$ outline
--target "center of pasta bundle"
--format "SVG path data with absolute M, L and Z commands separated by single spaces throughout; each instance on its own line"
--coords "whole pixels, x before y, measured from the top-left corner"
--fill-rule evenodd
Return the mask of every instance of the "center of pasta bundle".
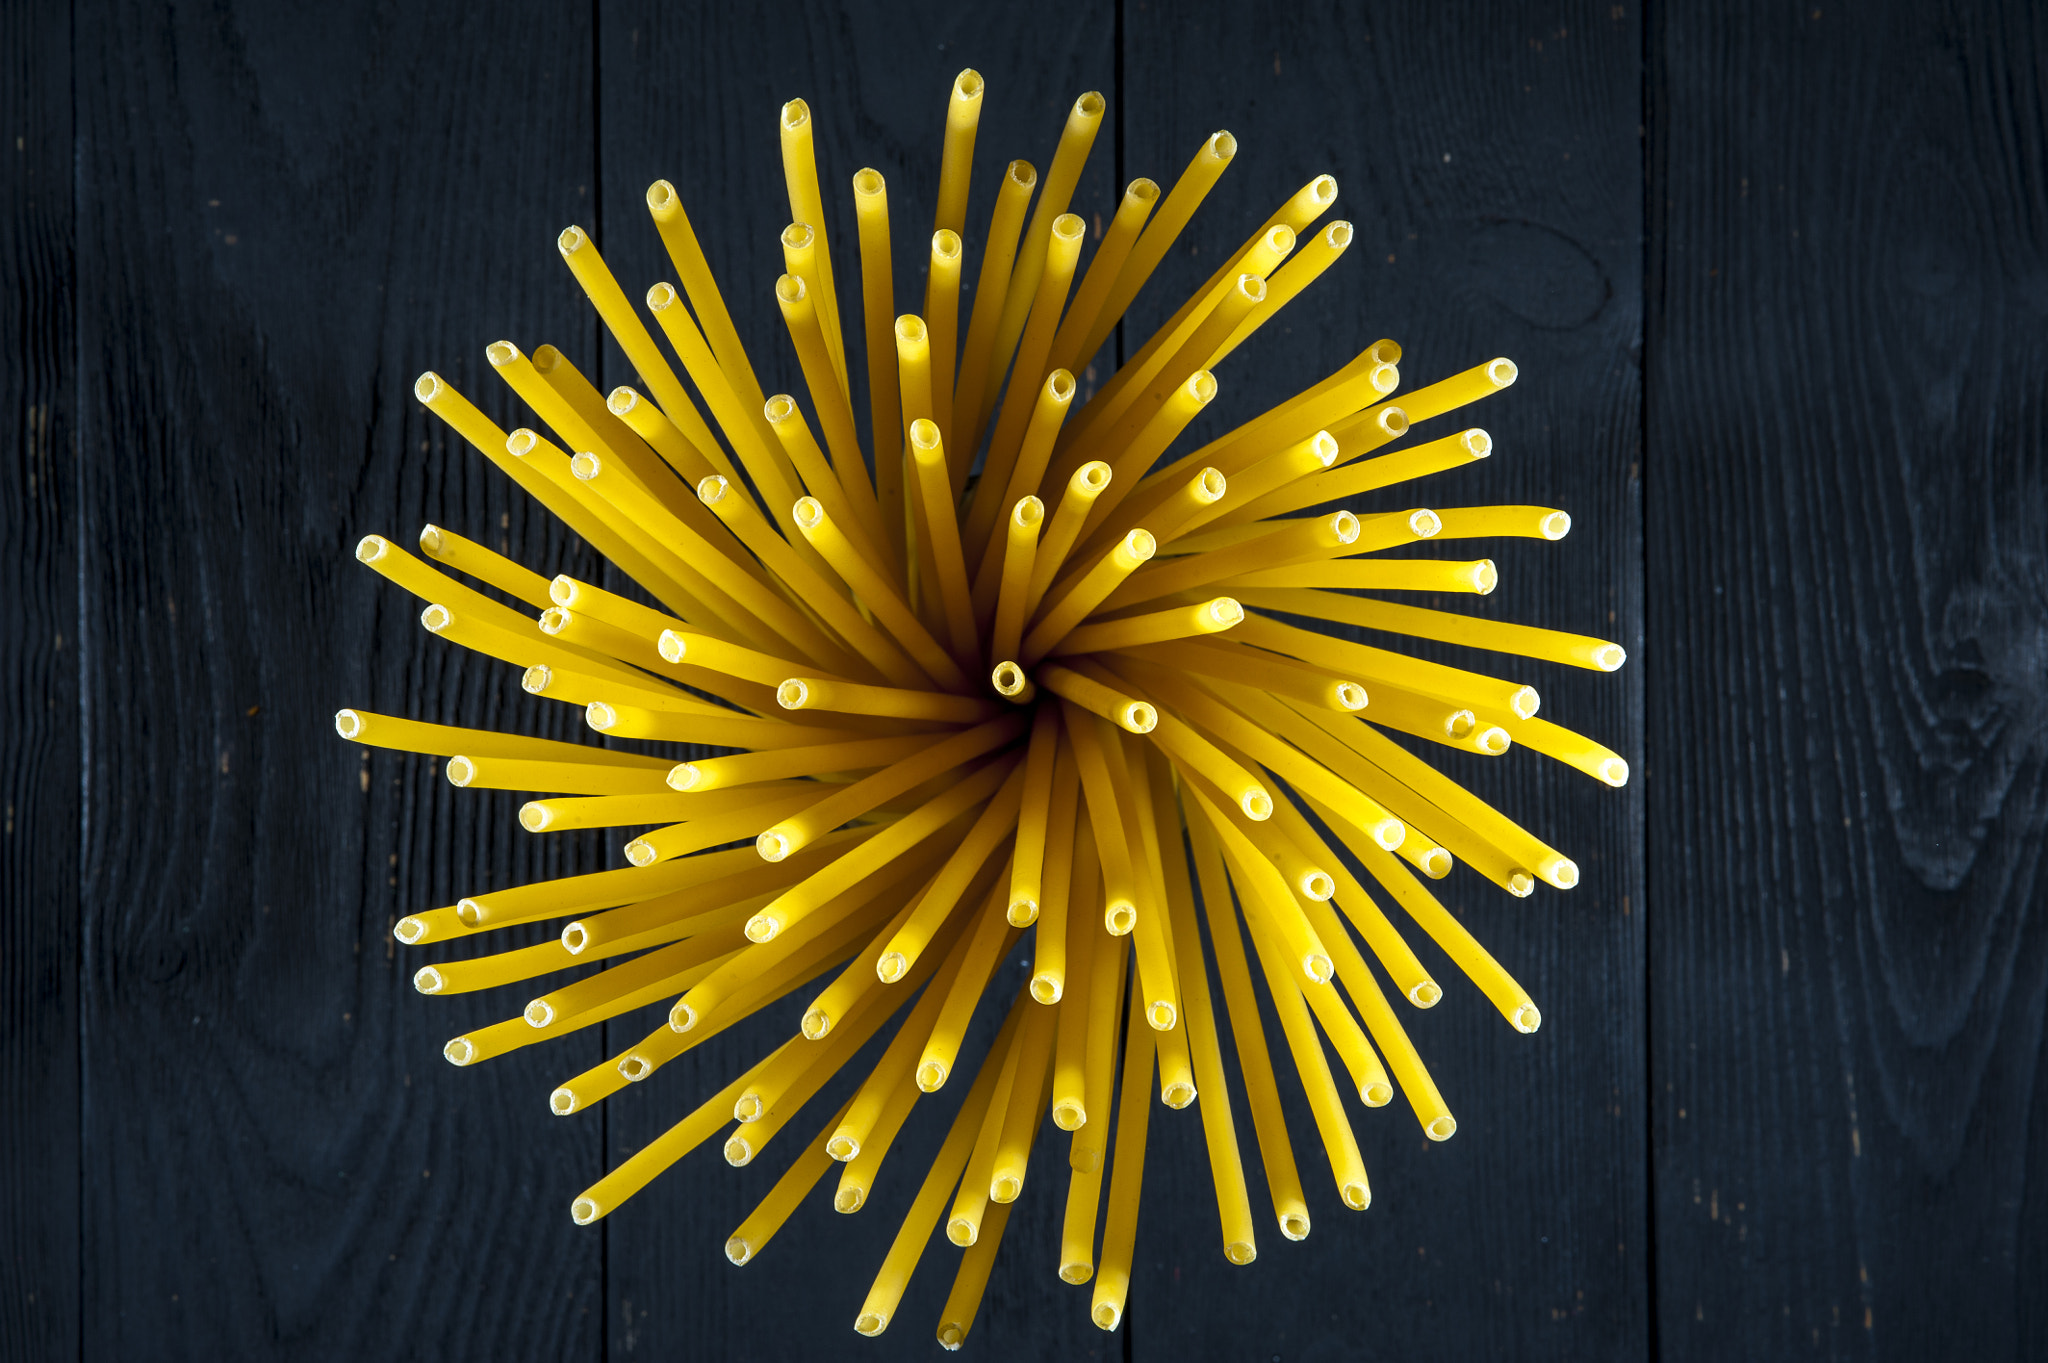
M 1617 644 L 1389 599 L 1493 591 L 1492 561 L 1416 555 L 1419 542 L 1563 537 L 1567 513 L 1537 506 L 1421 506 L 1387 490 L 1488 457 L 1493 442 L 1476 427 L 1408 441 L 1410 429 L 1511 385 L 1516 366 L 1498 358 L 1398 395 L 1400 347 L 1383 339 L 1301 392 L 1183 453 L 1181 433 L 1224 395 L 1224 364 L 1346 251 L 1349 223 L 1318 226 L 1338 188 L 1319 175 L 1274 210 L 1085 402 L 1077 384 L 1238 150 L 1228 132 L 1207 138 L 1170 190 L 1134 179 L 1092 247 L 1070 200 L 1106 109 L 1094 92 L 1074 103 L 1046 174 L 1012 160 L 998 183 L 972 288 L 962 244 L 983 81 L 968 70 L 950 92 L 934 230 L 911 254 L 891 247 L 907 212 L 870 168 L 850 177 L 858 241 L 829 244 L 809 108 L 793 100 L 779 117 L 790 212 L 774 294 L 806 391 L 766 395 L 673 186 L 657 181 L 646 204 L 676 273 L 634 307 L 585 232 L 568 227 L 557 248 L 640 379 L 602 395 L 559 350 L 492 343 L 486 357 L 537 421 L 506 433 L 436 373 L 420 376 L 417 397 L 622 574 L 621 590 L 539 573 L 447 528 L 425 527 L 418 556 L 373 534 L 357 557 L 422 600 L 429 632 L 522 669 L 526 692 L 579 707 L 602 746 L 342 710 L 336 728 L 356 742 L 443 757 L 453 785 L 534 794 L 518 815 L 525 830 L 621 829 L 626 866 L 479 893 L 399 921 L 399 942 L 457 950 L 416 972 L 421 993 L 465 994 L 607 963 L 446 1045 L 461 1066 L 653 1007 L 667 1008 L 642 1041 L 553 1090 L 552 1111 L 572 1118 L 781 998 L 805 999 L 799 1029 L 572 1200 L 577 1223 L 609 1216 L 673 1162 L 718 1137 L 734 1166 L 808 1140 L 725 1250 L 748 1264 L 828 1173 L 840 1213 L 865 1207 L 907 1122 L 945 1123 L 943 1146 L 921 1180 L 854 1328 L 883 1332 L 936 1228 L 963 1250 L 937 1337 L 956 1348 L 970 1330 L 1010 1208 L 1031 1181 L 1065 1202 L 1061 1278 L 1092 1285 L 1091 1319 L 1114 1330 L 1125 1310 L 1151 1101 L 1199 1110 L 1225 1257 L 1243 1265 L 1257 1254 L 1247 1148 L 1281 1234 L 1300 1240 L 1311 1222 L 1258 997 L 1269 998 L 1341 1204 L 1363 1211 L 1372 1195 L 1339 1085 L 1373 1108 L 1400 1096 L 1432 1140 L 1457 1126 L 1397 1016 L 1442 994 L 1401 930 L 1420 929 L 1518 1031 L 1537 1029 L 1536 1005 L 1428 888 L 1460 864 L 1516 896 L 1577 882 L 1575 864 L 1424 760 L 1436 745 L 1496 757 L 1519 744 L 1620 786 L 1628 767 L 1613 751 L 1541 718 L 1531 686 L 1412 656 L 1408 638 L 1612 672 Z M 976 1005 L 1020 977 L 992 1049 L 963 1053 Z M 1066 1169 L 1030 1167 L 1046 1119 L 1071 1136 Z M 559 937 L 493 953 L 491 933 L 546 921 Z M 899 315 L 900 277 L 926 279 L 920 310 Z M 887 1034 L 870 1071 L 845 1073 L 868 1040 Z

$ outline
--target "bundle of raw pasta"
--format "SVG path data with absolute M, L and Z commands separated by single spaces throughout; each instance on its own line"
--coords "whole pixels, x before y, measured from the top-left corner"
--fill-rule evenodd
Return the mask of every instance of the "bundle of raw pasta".
M 1256 996 L 1262 979 L 1344 1206 L 1363 1210 L 1371 1196 L 1337 1074 L 1372 1108 L 1400 1093 L 1432 1140 L 1456 1126 L 1388 999 L 1427 1009 L 1440 993 L 1388 911 L 1430 936 L 1517 1030 L 1535 1031 L 1538 1009 L 1427 888 L 1459 863 L 1517 896 L 1576 883 L 1575 864 L 1417 756 L 1432 744 L 1492 756 L 1521 744 L 1619 786 L 1628 767 L 1607 748 L 1539 718 L 1532 688 L 1289 621 L 1321 621 L 1611 672 L 1624 656 L 1614 643 L 1385 600 L 1389 594 L 1491 592 L 1492 562 L 1379 553 L 1426 540 L 1564 536 L 1569 516 L 1540 506 L 1328 508 L 1488 456 L 1478 428 L 1398 447 L 1408 429 L 1512 384 L 1516 367 L 1498 358 L 1396 398 L 1398 346 L 1383 340 L 1308 389 L 1177 458 L 1174 440 L 1217 397 L 1223 362 L 1346 250 L 1349 224 L 1314 226 L 1338 191 L 1321 175 L 1280 205 L 1085 403 L 1076 384 L 1237 150 L 1228 132 L 1207 139 L 1170 190 L 1133 180 L 1088 260 L 1070 199 L 1105 110 L 1098 93 L 1074 103 L 1047 174 L 1016 160 L 1002 174 L 964 327 L 962 239 L 982 80 L 967 70 L 950 92 L 935 229 L 916 259 L 893 260 L 887 187 L 873 169 L 852 175 L 859 278 L 843 321 L 806 105 L 784 105 L 779 129 L 791 214 L 775 291 L 808 393 L 765 396 L 674 190 L 658 181 L 646 201 L 676 271 L 635 310 L 584 231 L 568 227 L 557 246 L 642 381 L 602 396 L 558 350 L 489 345 L 489 362 L 550 431 L 502 430 L 433 372 L 418 379 L 417 397 L 638 586 L 637 594 L 539 574 L 447 529 L 425 528 L 419 557 L 371 535 L 357 557 L 424 601 L 427 630 L 523 669 L 527 692 L 582 707 L 591 730 L 634 745 L 575 744 L 342 710 L 343 738 L 442 757 L 454 785 L 535 793 L 519 815 L 526 830 L 634 828 L 625 867 L 485 892 L 401 920 L 398 940 L 472 949 L 416 973 L 422 993 L 462 994 L 610 961 L 445 1047 L 464 1066 L 660 1003 L 669 1007 L 645 1039 L 553 1091 L 554 1113 L 576 1115 L 792 991 L 808 991 L 801 1029 L 572 1201 L 579 1224 L 610 1215 L 660 1171 L 722 1131 L 729 1162 L 750 1163 L 835 1078 L 848 1093 L 725 1247 L 747 1264 L 836 1162 L 838 1211 L 860 1211 L 898 1134 L 930 1094 L 967 1091 L 855 1321 L 864 1335 L 884 1331 L 935 1226 L 965 1250 L 937 1334 L 951 1348 L 967 1335 L 1044 1116 L 1070 1136 L 1060 1277 L 1093 1285 L 1092 1319 L 1113 1330 L 1125 1310 L 1150 1100 L 1199 1109 L 1227 1259 L 1254 1259 L 1255 1224 L 1219 1035 L 1226 1020 L 1278 1230 L 1299 1240 L 1310 1219 Z M 1031 968 L 979 1070 L 959 1076 L 969 1017 L 1014 948 Z M 491 954 L 489 933 L 560 919 L 559 938 Z M 897 316 L 898 270 L 928 273 L 920 312 Z M 894 1027 L 876 1064 L 840 1079 L 864 1042 Z M 863 373 L 849 367 L 848 331 L 864 341 Z

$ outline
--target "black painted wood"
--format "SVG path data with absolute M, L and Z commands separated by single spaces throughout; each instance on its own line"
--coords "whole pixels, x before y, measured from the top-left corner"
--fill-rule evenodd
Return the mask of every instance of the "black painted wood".
M 419 998 L 409 983 L 423 956 L 394 949 L 394 918 L 484 887 L 590 867 L 596 848 L 533 841 L 513 825 L 510 799 L 451 791 L 433 761 L 362 752 L 334 737 L 331 714 L 346 704 L 433 719 L 565 728 L 497 664 L 474 662 L 420 630 L 415 603 L 352 561 L 357 537 L 377 531 L 409 544 L 425 518 L 541 558 L 563 552 L 564 534 L 411 400 L 413 374 L 432 366 L 509 419 L 481 351 L 501 335 L 589 333 L 560 265 L 515 244 L 547 241 L 593 185 L 589 31 L 582 18 L 539 3 L 439 16 L 354 4 L 291 14 L 266 4 L 158 8 L 106 4 L 77 14 L 81 533 L 86 733 L 83 905 L 84 1352 L 88 1357 L 593 1358 L 601 1351 L 600 1247 L 566 1219 L 570 1172 L 596 1158 L 594 1134 L 556 1122 L 545 1106 L 555 1067 L 526 1052 L 465 1072 L 439 1057 L 446 1037 L 516 1012 L 526 997 Z
M 1228 12 L 1197 25 L 1171 7 L 1134 6 L 1127 15 L 1125 120 L 1127 172 L 1169 181 L 1210 131 L 1230 128 L 1240 151 L 1125 328 L 1133 345 L 1285 198 L 1318 172 L 1334 174 L 1341 193 L 1329 216 L 1352 221 L 1358 236 L 1343 261 L 1217 372 L 1220 394 L 1203 422 L 1225 430 L 1388 336 L 1401 343 L 1404 390 L 1506 354 L 1521 370 L 1507 392 L 1416 429 L 1422 440 L 1478 424 L 1497 442 L 1485 463 L 1374 495 L 1371 508 L 1523 502 L 1568 508 L 1575 522 L 1564 542 L 1488 543 L 1503 580 L 1492 597 L 1445 606 L 1613 638 L 1638 655 L 1642 631 L 1639 487 L 1641 275 L 1640 30 L 1634 13 L 1595 3 L 1545 8 L 1481 3 L 1422 7 L 1297 6 Z M 1432 949 L 1446 997 L 1430 1012 L 1397 1006 L 1461 1126 L 1448 1144 L 1429 1143 L 1404 1105 L 1352 1110 L 1375 1199 L 1362 1215 L 1342 1207 L 1304 1105 L 1289 1110 L 1314 1228 L 1304 1243 L 1283 1240 L 1254 1174 L 1260 1259 L 1241 1269 L 1224 1261 L 1197 1114 L 1162 1112 L 1154 1122 L 1129 1326 L 1134 1358 L 1641 1358 L 1648 1347 L 1641 784 L 1616 792 L 1532 752 L 1451 765 L 1438 747 L 1426 754 L 1581 862 L 1582 886 L 1518 901 L 1462 868 L 1438 890 L 1545 1010 L 1540 1033 L 1520 1036 Z M 1547 715 L 1634 756 L 1642 750 L 1640 664 L 1611 676 L 1469 652 L 1454 661 L 1535 684 Z
M 1446 897 L 1546 1008 L 1543 1032 L 1517 1037 L 1466 987 L 1410 1022 L 1462 1129 L 1430 1147 L 1401 1107 L 1356 1114 L 1377 1201 L 1360 1216 L 1331 1199 L 1305 1112 L 1295 1122 L 1316 1231 L 1292 1246 L 1261 1222 L 1257 1265 L 1223 1265 L 1195 1114 L 1157 1113 L 1130 1313 L 1117 1337 L 1086 1324 L 1084 1292 L 1056 1283 L 1057 1179 L 1026 1189 L 969 1348 L 994 1357 L 2034 1357 L 2048 1351 L 2041 1102 L 2044 626 L 2042 20 L 2020 0 L 1929 6 L 1547 6 L 1072 7 L 500 5 L 476 12 L 92 2 L 0 16 L 0 321 L 0 609 L 8 642 L 0 709 L 0 1357 L 890 1357 L 925 1352 L 958 1252 L 936 1243 L 885 1341 L 846 1329 L 953 1098 L 916 1117 L 867 1212 L 808 1204 L 755 1266 L 731 1268 L 719 1247 L 812 1127 L 747 1171 L 703 1150 L 595 1231 L 568 1223 L 568 1198 L 696 1101 L 792 1018 L 750 1028 L 576 1120 L 547 1114 L 549 1087 L 636 1036 L 630 1024 L 457 1071 L 438 1058 L 446 1037 L 513 1012 L 529 991 L 421 999 L 389 923 L 477 888 L 604 865 L 606 840 L 528 838 L 510 797 L 451 791 L 433 762 L 351 750 L 327 723 L 340 704 L 577 737 L 573 718 L 418 630 L 415 604 L 348 559 L 356 537 L 439 522 L 550 570 L 595 571 L 590 555 L 411 401 L 411 377 L 434 367 L 507 425 L 528 420 L 480 359 L 499 336 L 595 358 L 599 331 L 552 245 L 566 222 L 589 227 L 631 293 L 667 273 L 640 197 L 656 175 L 680 187 L 769 383 L 796 382 L 767 286 L 779 269 L 775 106 L 800 93 L 817 109 L 828 192 L 870 163 L 888 176 L 899 243 L 927 232 L 946 81 L 967 64 L 990 79 L 980 160 L 1046 159 L 1074 94 L 1101 88 L 1113 106 L 1080 200 L 1106 212 L 1125 177 L 1172 179 L 1205 133 L 1227 126 L 1244 149 L 1135 314 L 1153 320 L 1291 189 L 1328 170 L 1360 235 L 1345 261 L 1221 372 L 1220 422 L 1386 334 L 1404 343 L 1404 384 L 1507 353 L 1523 378 L 1474 416 L 1499 442 L 1491 461 L 1427 485 L 1434 501 L 1541 500 L 1576 517 L 1562 545 L 1505 545 L 1491 614 L 1617 637 L 1636 657 L 1616 678 L 1527 666 L 1549 713 L 1640 759 L 1618 794 L 1526 753 L 1461 773 L 1580 859 L 1582 888 L 1518 903 L 1461 876 Z M 839 275 L 853 275 L 852 218 L 841 207 Z
M 70 14 L 55 7 L 16 6 L 0 12 L 0 302 L 0 460 L 0 736 L 0 1085 L 0 1307 L 0 1358 L 67 1357 L 77 1354 L 80 1306 L 78 1013 L 79 787 L 78 473 L 74 440 L 75 294 L 71 168 L 72 78 Z
M 1667 1357 L 2017 1358 L 2047 1353 L 2042 1018 L 2048 973 L 2041 852 L 2048 814 L 2042 699 L 2048 692 L 2048 505 L 2040 378 L 2047 355 L 2042 152 L 2047 35 L 2038 6 L 1680 6 L 1667 15 L 1656 114 L 1667 183 L 1650 356 L 1651 872 L 1659 1334 Z

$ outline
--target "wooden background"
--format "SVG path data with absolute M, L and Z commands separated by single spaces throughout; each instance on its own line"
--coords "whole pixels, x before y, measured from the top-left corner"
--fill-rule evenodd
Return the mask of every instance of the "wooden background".
M 1572 510 L 1568 541 L 1503 549 L 1499 614 L 1619 638 L 1632 662 L 1613 678 L 1531 668 L 1550 712 L 1628 753 L 1638 778 L 1618 794 L 1527 756 L 1474 778 L 1580 859 L 1583 887 L 1522 902 L 1455 880 L 1453 903 L 1545 1007 L 1543 1031 L 1517 1037 L 1463 986 L 1414 1026 L 1463 1130 L 1433 1147 L 1391 1109 L 1359 1121 L 1378 1200 L 1355 1216 L 1318 1190 L 1315 1234 L 1236 1270 L 1220 1260 L 1194 1114 L 1156 1116 L 1130 1314 L 1112 1337 L 1053 1275 L 1059 1199 L 1048 1180 L 1020 1202 L 970 1347 L 991 1358 L 1263 1359 L 2048 1357 L 2048 1089 L 2039 1090 L 2048 965 L 2041 858 L 2048 811 L 2048 485 L 2041 376 L 2048 361 L 2048 20 L 2036 4 L 1653 3 L 1164 5 L 672 4 L 80 3 L 0 5 L 0 800 L 0 1354 L 10 1359 L 790 1358 L 927 1356 L 952 1254 L 935 1248 L 888 1336 L 861 1342 L 848 1327 L 908 1188 L 847 1219 L 814 1201 L 754 1266 L 727 1265 L 721 1242 L 774 1175 L 698 1154 L 596 1230 L 570 1225 L 569 1197 L 726 1076 L 766 1032 L 747 1028 L 583 1118 L 549 1116 L 548 1088 L 623 1043 L 589 1035 L 457 1072 L 438 1058 L 443 1039 L 517 1004 L 418 998 L 390 922 L 473 889 L 603 864 L 601 841 L 520 833 L 509 797 L 452 792 L 430 761 L 356 751 L 328 727 L 343 703 L 466 722 L 561 725 L 503 675 L 423 636 L 410 605 L 350 560 L 357 537 L 446 523 L 551 569 L 591 570 L 574 543 L 412 402 L 411 377 L 432 366 L 509 416 L 481 354 L 494 338 L 559 344 L 606 385 L 625 379 L 551 244 L 569 221 L 591 230 L 631 290 L 665 273 L 640 194 L 659 175 L 679 185 L 754 345 L 792 375 L 768 292 L 783 218 L 774 110 L 799 93 L 818 110 L 827 183 L 876 165 L 909 223 L 930 212 L 946 83 L 969 64 L 989 80 L 981 162 L 1047 158 L 1072 97 L 1100 88 L 1113 109 L 1077 202 L 1095 213 L 1135 174 L 1170 179 L 1209 130 L 1231 128 L 1244 150 L 1140 309 L 1142 323 L 1310 175 L 1335 173 L 1358 243 L 1224 390 L 1234 415 L 1385 334 L 1403 342 L 1410 383 L 1507 353 L 1523 378 L 1484 413 L 1498 453 L 1462 479 L 1460 500 L 1540 501 Z

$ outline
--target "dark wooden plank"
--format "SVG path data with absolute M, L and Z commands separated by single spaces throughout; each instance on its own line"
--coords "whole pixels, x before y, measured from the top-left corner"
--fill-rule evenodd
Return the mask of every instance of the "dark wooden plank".
M 817 117 L 821 182 L 837 216 L 828 223 L 844 315 L 857 317 L 857 258 L 848 178 L 863 165 L 881 170 L 889 186 L 900 311 L 920 306 L 948 88 L 958 70 L 972 65 L 988 80 L 969 218 L 970 281 L 1002 164 L 1021 156 L 1045 171 L 1069 106 L 1083 90 L 1114 91 L 1113 26 L 1081 4 L 1039 5 L 986 16 L 951 5 L 810 4 L 767 10 L 610 3 L 601 7 L 599 92 L 604 176 L 602 246 L 631 297 L 672 273 L 645 212 L 644 189 L 659 177 L 677 185 L 768 390 L 791 391 L 801 378 L 771 290 L 783 264 L 777 235 L 789 217 L 777 146 L 776 111 L 787 98 L 805 97 Z M 611 1352 L 782 1359 L 927 1357 L 960 1252 L 936 1237 L 889 1332 L 877 1342 L 856 1338 L 851 1323 L 966 1085 L 962 1076 L 914 1116 L 891 1154 L 873 1203 L 853 1217 L 831 1211 L 831 1175 L 755 1265 L 734 1269 L 721 1253 L 725 1239 L 845 1095 L 828 1088 L 756 1166 L 734 1171 L 711 1149 L 700 1150 L 607 1220 Z M 1064 1179 L 1034 1177 L 1012 1216 L 970 1347 L 994 1356 L 1117 1357 L 1121 1347 L 1088 1324 L 1086 1297 L 1055 1277 Z M 607 1163 L 615 1163 L 666 1128 L 794 1027 L 801 1002 L 707 1044 L 610 1104 Z M 1077 211 L 1108 215 L 1115 205 L 1114 134 L 1107 120 L 1076 198 Z M 1002 1000 L 988 999 L 966 1051 L 974 1056 L 992 1040 Z M 1034 1169 L 1064 1165 L 1065 1138 L 1041 1143 Z M 611 1028 L 616 1050 L 645 1034 L 620 1022 Z M 609 381 L 632 381 L 615 351 Z M 1013 965 L 1000 975 L 1013 990 L 1025 974 Z
M 1359 235 L 1345 260 L 1217 374 L 1222 392 L 1204 422 L 1231 425 L 1333 369 L 1382 335 L 1402 343 L 1404 389 L 1505 354 L 1521 366 L 1514 389 L 1418 435 L 1483 425 L 1497 443 L 1484 465 L 1374 496 L 1371 508 L 1525 502 L 1569 508 L 1575 529 L 1564 543 L 1503 542 L 1474 548 L 1499 562 L 1503 585 L 1490 599 L 1447 606 L 1639 643 L 1640 41 L 1636 8 L 1605 4 L 1235 7 L 1197 25 L 1173 9 L 1139 4 L 1126 11 L 1125 173 L 1169 181 L 1214 128 L 1234 131 L 1240 152 L 1125 328 L 1132 346 L 1289 194 L 1320 171 L 1336 175 L 1342 194 L 1330 216 L 1353 221 Z M 1353 1116 L 1377 1198 L 1364 1215 L 1343 1210 L 1304 1107 L 1290 1121 L 1315 1224 L 1300 1245 L 1279 1236 L 1253 1164 L 1260 1260 L 1245 1269 L 1224 1262 L 1196 1113 L 1158 1113 L 1127 1329 L 1133 1358 L 1641 1358 L 1648 1349 L 1640 789 L 1614 792 L 1533 753 L 1444 766 L 1581 862 L 1582 887 L 1518 902 L 1462 869 L 1440 887 L 1447 902 L 1533 994 L 1547 1018 L 1539 1034 L 1520 1037 L 1434 953 L 1447 995 L 1431 1012 L 1402 1015 L 1461 1125 L 1451 1143 L 1432 1147 L 1402 1103 Z M 1643 750 L 1638 672 L 1610 676 L 1468 653 L 1461 661 L 1536 684 L 1547 715 L 1636 757 Z
M 12 145 L 0 146 L 0 336 L 0 406 L 5 477 L 0 479 L 0 693 L 0 968 L 0 1300 L 0 1357 L 58 1359 L 78 1352 L 79 1279 L 77 951 L 79 786 L 77 484 L 74 409 L 76 344 L 73 264 L 71 15 L 67 6 L 21 6 L 0 16 L 0 133 Z
M 1660 154 L 1669 167 L 1651 366 L 1650 616 L 1653 622 L 1652 970 L 1660 1339 L 1668 1357 L 2021 1358 L 2048 1354 L 2042 1027 L 2048 963 L 2041 857 L 2048 805 L 2042 708 L 2048 496 L 2039 376 L 2048 357 L 2042 241 L 2044 14 L 2025 2 L 1950 6 L 1672 6 L 1664 35 Z
M 344 704 L 447 721 L 565 729 L 501 665 L 471 662 L 419 630 L 416 605 L 351 561 L 357 537 L 375 530 L 407 543 L 428 517 L 543 564 L 576 563 L 566 536 L 411 399 L 414 374 L 440 369 L 508 424 L 519 419 L 480 358 L 490 340 L 588 339 L 588 326 L 550 241 L 592 186 L 588 17 L 541 4 L 441 13 L 353 4 L 291 14 L 266 5 L 94 5 L 81 9 L 78 150 L 86 829 L 84 848 L 84 1350 L 89 1357 L 576 1358 L 600 1352 L 600 1247 L 568 1224 L 563 1173 L 595 1161 L 595 1134 L 556 1121 L 545 1104 L 565 1057 L 524 1052 L 466 1072 L 439 1057 L 446 1037 L 516 1012 L 529 990 L 436 1001 L 409 987 L 422 956 L 393 950 L 394 918 L 469 892 L 595 864 L 595 844 L 543 844 L 516 830 L 510 800 L 450 791 L 434 762 L 363 753 L 333 736 L 331 714 Z

